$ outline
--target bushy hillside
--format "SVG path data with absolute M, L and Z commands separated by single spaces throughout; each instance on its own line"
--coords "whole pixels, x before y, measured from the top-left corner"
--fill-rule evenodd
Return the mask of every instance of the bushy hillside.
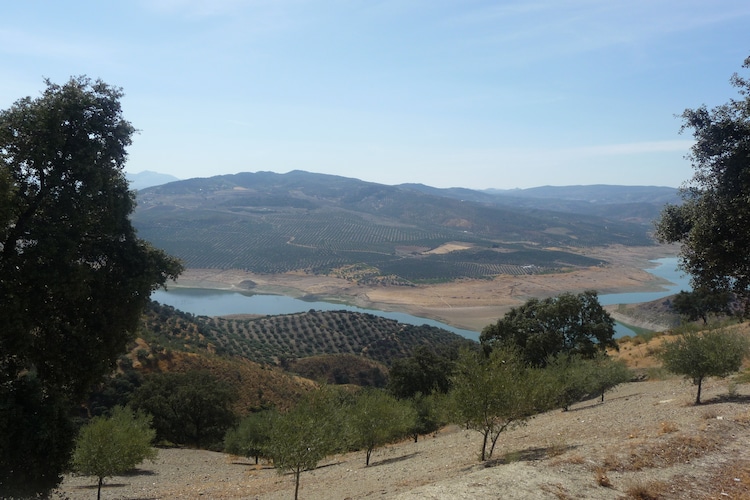
M 552 251 L 547 248 L 581 248 L 611 244 L 650 245 L 650 225 L 580 213 L 575 214 L 525 206 L 465 200 L 403 187 L 381 185 L 342 177 L 296 171 L 285 174 L 265 172 L 218 176 L 205 179 L 191 179 L 139 191 L 138 207 L 132 220 L 140 236 L 183 260 L 188 267 L 242 269 L 260 273 L 278 273 L 296 270 L 328 274 L 355 266 L 368 268 L 367 280 L 386 279 L 393 284 L 538 272 L 553 272 L 572 267 L 597 265 L 602 262 L 563 250 Z M 450 242 L 462 242 L 461 246 L 447 253 L 433 251 Z

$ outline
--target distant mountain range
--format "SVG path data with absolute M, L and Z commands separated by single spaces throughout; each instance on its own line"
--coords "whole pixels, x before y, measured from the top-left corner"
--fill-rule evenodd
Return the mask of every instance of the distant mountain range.
M 130 184 L 130 188 L 134 190 L 141 190 L 150 187 L 162 185 L 170 182 L 179 181 L 180 179 L 171 175 L 150 171 L 144 171 L 137 173 L 127 173 L 126 177 Z
M 284 174 L 268 172 L 246 173 L 184 180 L 138 190 L 138 207 L 132 219 L 141 236 L 184 260 L 188 267 L 237 268 L 263 273 L 297 270 L 338 275 L 355 280 L 407 284 L 416 282 L 493 276 L 500 273 L 523 274 L 598 264 L 574 249 L 615 244 L 636 246 L 651 245 L 652 222 L 666 203 L 679 203 L 678 190 L 664 187 L 592 186 L 547 187 L 505 191 L 498 190 L 440 189 L 418 184 L 390 186 L 337 176 L 295 171 Z

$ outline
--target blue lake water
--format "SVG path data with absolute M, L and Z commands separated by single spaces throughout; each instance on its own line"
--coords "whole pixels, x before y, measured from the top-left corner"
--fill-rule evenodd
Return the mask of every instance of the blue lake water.
M 478 340 L 479 332 L 456 328 L 438 321 L 414 316 L 405 313 L 382 311 L 341 304 L 316 301 L 307 301 L 286 296 L 244 293 L 220 290 L 181 288 L 173 288 L 167 291 L 157 289 L 151 297 L 156 301 L 196 315 L 215 316 L 235 314 L 248 314 L 275 315 L 305 312 L 311 309 L 320 310 L 343 310 L 375 314 L 407 324 L 418 325 L 425 324 L 445 329 L 473 340 Z M 647 302 L 677 293 L 681 290 L 689 290 L 689 280 L 677 270 L 677 257 L 657 259 L 654 268 L 646 269 L 651 273 L 669 281 L 673 284 L 657 292 L 640 292 L 599 295 L 601 305 Z M 632 330 L 618 323 L 616 327 L 616 337 L 635 334 Z

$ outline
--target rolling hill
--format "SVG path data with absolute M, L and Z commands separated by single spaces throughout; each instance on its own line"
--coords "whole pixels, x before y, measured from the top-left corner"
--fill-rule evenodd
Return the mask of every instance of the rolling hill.
M 543 204 L 532 197 L 506 196 L 471 190 L 440 190 L 413 185 L 389 186 L 344 177 L 295 171 L 284 174 L 259 172 L 190 179 L 140 190 L 133 222 L 141 237 L 183 260 L 188 268 L 240 269 L 260 273 L 279 273 L 293 271 L 337 275 L 364 282 L 408 285 L 413 283 L 489 277 L 499 274 L 522 274 L 559 271 L 573 267 L 598 265 L 603 262 L 580 255 L 578 249 L 608 245 L 644 246 L 652 244 L 650 218 L 659 202 L 635 201 L 626 213 L 620 204 L 593 204 L 609 207 L 610 215 L 596 214 L 597 210 L 561 211 L 543 207 L 556 206 L 548 197 Z M 459 243 L 446 252 L 439 250 L 449 243 Z

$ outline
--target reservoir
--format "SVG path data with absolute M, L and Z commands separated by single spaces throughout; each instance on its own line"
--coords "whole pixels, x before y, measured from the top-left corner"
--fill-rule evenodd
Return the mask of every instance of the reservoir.
M 343 310 L 374 314 L 408 324 L 417 325 L 425 324 L 445 329 L 473 340 L 478 340 L 479 332 L 456 328 L 441 322 L 404 313 L 374 310 L 341 304 L 316 301 L 308 301 L 280 295 L 267 295 L 244 293 L 232 291 L 190 288 L 174 288 L 167 291 L 159 289 L 153 293 L 152 299 L 156 301 L 196 315 L 215 316 L 235 314 L 274 315 L 298 313 L 314 310 Z M 681 290 L 690 290 L 689 279 L 677 270 L 677 257 L 670 257 L 652 261 L 657 265 L 647 271 L 672 283 L 661 291 L 653 292 L 638 292 L 600 295 L 599 300 L 602 305 L 634 303 L 646 302 L 677 293 Z M 616 327 L 616 337 L 635 334 L 630 329 L 618 323 Z

